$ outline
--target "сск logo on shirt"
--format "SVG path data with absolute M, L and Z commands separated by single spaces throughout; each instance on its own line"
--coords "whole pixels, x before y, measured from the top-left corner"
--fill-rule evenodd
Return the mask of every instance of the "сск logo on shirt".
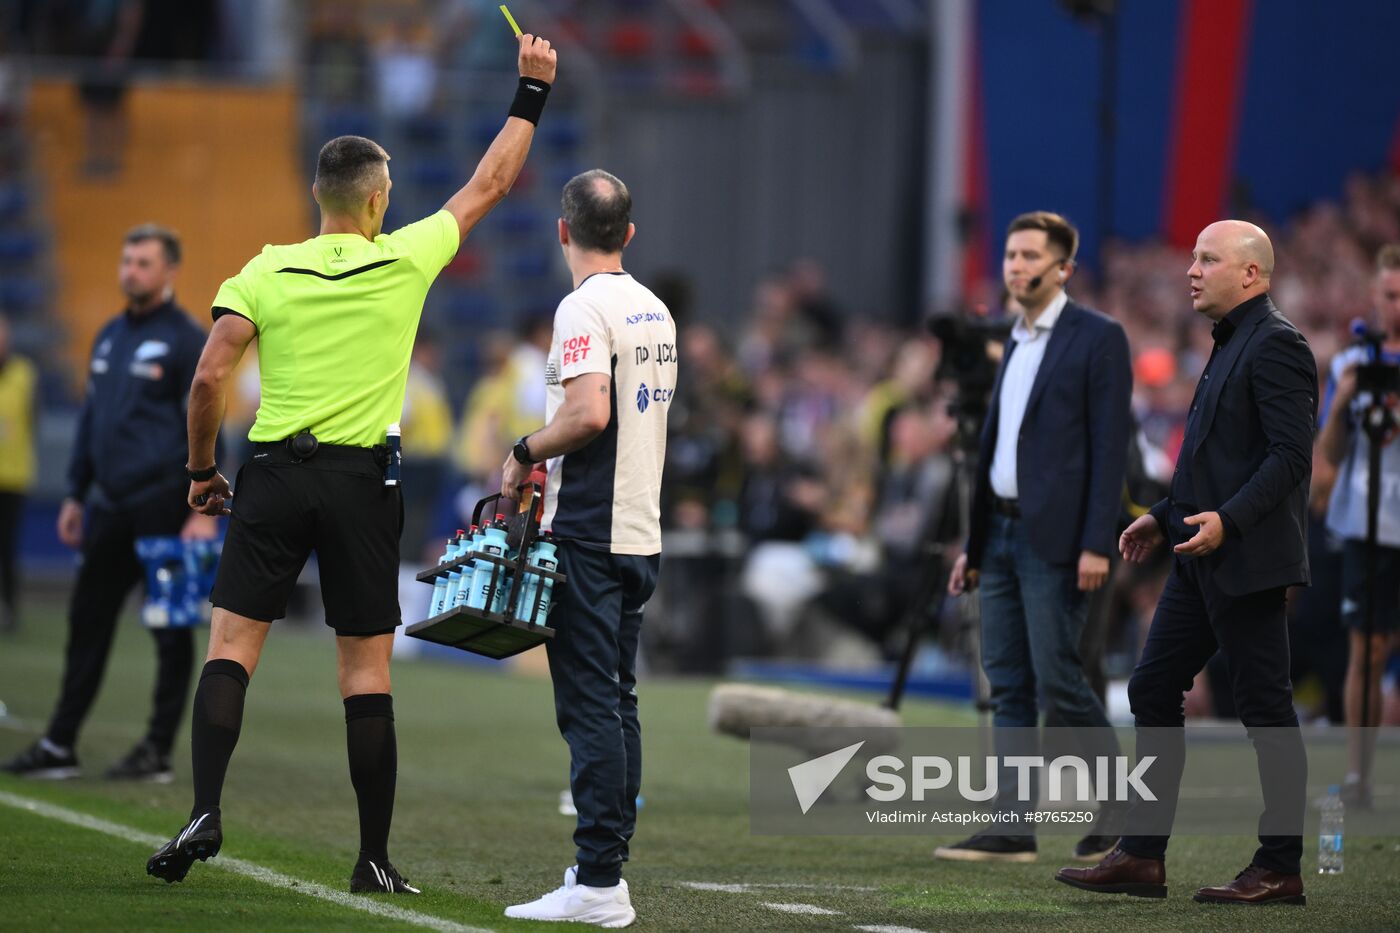
M 648 408 L 651 402 L 669 402 L 676 391 L 672 388 L 650 388 L 643 381 L 636 392 L 636 402 L 638 411 L 644 413 Z

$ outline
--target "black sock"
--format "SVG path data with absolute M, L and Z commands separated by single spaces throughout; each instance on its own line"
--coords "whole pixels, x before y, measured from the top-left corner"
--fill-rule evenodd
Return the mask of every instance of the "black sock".
M 384 863 L 388 861 L 387 844 L 392 816 L 396 784 L 397 756 L 392 697 L 388 694 L 363 694 L 344 699 L 347 728 L 347 746 L 351 781 L 357 796 L 360 826 L 360 859 Z
M 192 769 L 196 800 L 191 815 L 192 820 L 204 813 L 218 812 L 223 785 L 229 761 L 239 736 L 249 675 L 240 663 L 226 659 L 214 659 L 205 664 L 195 694 L 191 730 Z

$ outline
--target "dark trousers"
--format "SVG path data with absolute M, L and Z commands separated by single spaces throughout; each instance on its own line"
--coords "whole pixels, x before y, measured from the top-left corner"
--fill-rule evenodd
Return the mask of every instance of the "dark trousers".
M 1260 844 L 1252 863 L 1286 875 L 1300 872 L 1302 836 L 1267 833 L 1266 827 L 1301 827 L 1305 808 L 1307 763 L 1292 696 L 1284 588 L 1276 588 L 1236 597 L 1225 595 L 1214 582 L 1208 561 L 1177 559 L 1161 596 L 1142 655 L 1129 683 L 1129 697 L 1138 732 L 1137 756 L 1157 755 L 1151 786 L 1157 801 L 1136 801 L 1128 816 L 1128 832 L 1120 844 L 1130 855 L 1158 859 L 1164 858 L 1175 813 L 1185 759 L 1184 698 L 1196 675 L 1218 649 L 1226 659 L 1236 709 L 1254 744 L 1265 807 L 1260 823 Z
M 1087 621 L 1088 595 L 1078 589 L 1078 565 L 1049 564 L 1033 550 L 1023 521 L 997 514 L 989 515 L 989 531 L 980 573 L 981 661 L 990 686 L 997 756 L 1038 755 L 1034 739 L 1042 708 L 1053 713 L 1053 724 L 1074 727 L 1081 753 L 1089 758 L 1117 756 L 1119 749 L 1103 705 L 1086 678 L 1078 648 Z M 1036 791 L 1032 789 L 1029 801 L 1015 800 L 1015 770 L 1004 767 L 999 774 L 997 809 L 1027 812 L 1035 807 Z
M 636 688 L 636 664 L 643 610 L 655 587 L 660 557 L 617 555 L 564 542 L 559 545 L 559 570 L 568 581 L 553 591 L 556 604 L 547 624 L 557 632 L 547 644 L 558 726 L 571 754 L 570 786 L 578 815 L 575 835 L 579 883 L 603 888 L 617 884 L 636 822 L 636 800 L 641 784 L 641 745 Z
M 55 744 L 71 748 L 100 686 L 115 633 L 118 615 L 131 590 L 144 579 L 144 570 L 135 552 L 136 537 L 178 534 L 190 512 L 178 492 L 123 509 L 90 506 L 87 511 L 80 566 L 69 609 L 69 631 L 61 693 L 46 735 Z M 194 636 L 191 628 L 151 630 L 157 649 L 157 669 L 153 709 L 145 739 L 168 754 L 188 700 L 194 661 Z
M 17 624 L 18 598 L 18 579 L 17 568 L 19 535 L 25 500 L 24 494 L 16 492 L 0 492 L 0 632 Z

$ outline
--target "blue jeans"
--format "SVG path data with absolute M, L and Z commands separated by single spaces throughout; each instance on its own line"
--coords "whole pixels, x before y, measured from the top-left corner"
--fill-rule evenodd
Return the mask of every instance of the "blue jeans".
M 1119 754 L 1104 708 L 1084 674 L 1078 648 L 1081 634 L 1087 622 L 1089 595 L 1078 588 L 1078 566 L 1047 563 L 1033 551 L 1023 520 L 993 513 L 980 571 L 981 659 L 990 687 L 998 755 L 1035 755 L 1036 749 L 1022 746 L 1039 722 L 1039 710 L 1053 707 L 1064 726 L 1086 729 L 1079 734 L 1086 757 Z M 1014 803 L 1014 770 L 1003 768 L 999 777 L 998 807 L 1027 811 L 1035 801 Z

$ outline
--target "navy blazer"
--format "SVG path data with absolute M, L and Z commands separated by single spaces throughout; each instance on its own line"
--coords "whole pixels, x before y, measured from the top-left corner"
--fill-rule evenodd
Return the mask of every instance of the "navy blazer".
M 1315 358 L 1305 338 L 1267 298 L 1247 314 L 1212 366 L 1212 378 L 1198 393 L 1199 421 L 1193 451 L 1182 450 L 1178 458 L 1190 456 L 1196 508 L 1229 516 L 1240 535 L 1228 535 L 1220 549 L 1202 559 L 1212 567 L 1214 581 L 1226 595 L 1238 596 L 1271 588 L 1311 583 L 1307 549 L 1307 505 L 1311 471 L 1318 382 Z M 1167 535 L 1170 498 L 1153 506 L 1152 513 Z
M 1127 337 L 1119 322 L 1070 300 L 1054 326 L 1032 388 L 1017 445 L 1017 478 L 1020 510 L 1035 553 L 1049 563 L 1065 565 L 1076 564 L 1083 550 L 1110 557 L 1115 551 L 1131 424 L 1132 372 Z M 1000 392 L 1009 354 L 1000 367 L 981 437 L 977 474 L 970 513 L 970 532 L 967 547 L 968 569 L 978 569 L 984 551 L 991 496 L 990 470 L 998 434 Z

